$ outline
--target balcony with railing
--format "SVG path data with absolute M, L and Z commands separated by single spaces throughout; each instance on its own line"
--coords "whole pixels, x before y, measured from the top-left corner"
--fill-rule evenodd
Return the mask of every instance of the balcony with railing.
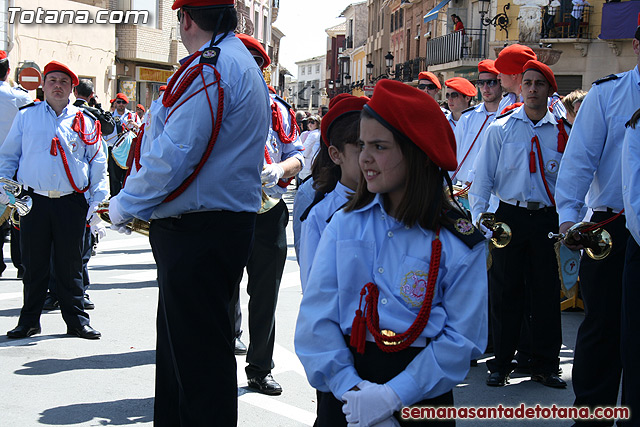
M 458 31 L 429 40 L 426 45 L 426 52 L 425 65 L 430 66 L 454 63 L 461 61 L 463 66 L 470 65 L 477 65 L 477 61 L 487 58 L 487 29 L 465 29 L 465 31 Z
M 570 9 L 563 13 L 558 13 L 550 23 L 549 27 L 547 28 L 547 23 L 543 21 L 542 28 L 543 32 L 542 37 L 544 39 L 590 39 L 594 38 L 592 32 L 591 17 L 593 14 L 593 6 L 585 6 L 583 12 L 581 20 L 577 22 L 575 26 L 573 24 L 573 20 Z

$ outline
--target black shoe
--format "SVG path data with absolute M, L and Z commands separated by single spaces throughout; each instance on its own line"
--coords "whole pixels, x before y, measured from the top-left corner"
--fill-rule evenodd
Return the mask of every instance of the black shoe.
M 85 310 L 90 310 L 95 308 L 95 304 L 89 299 L 89 295 L 88 294 L 84 294 L 83 302 L 83 306 Z
M 279 395 L 282 393 L 282 389 L 280 385 L 275 381 L 270 373 L 260 378 L 254 378 L 248 379 L 248 388 L 259 392 L 268 395 Z
M 41 332 L 41 326 L 35 326 L 31 327 L 22 325 L 18 325 L 17 327 L 7 332 L 7 338 L 25 338 L 37 334 Z
M 554 374 L 535 374 L 531 376 L 531 380 L 538 382 L 548 387 L 557 388 L 566 388 L 567 384 L 564 380 L 561 379 L 558 375 Z
M 88 325 L 85 325 L 79 328 L 67 328 L 67 334 L 87 339 L 98 339 L 101 337 L 101 333 Z
M 48 310 L 46 311 L 54 310 L 60 308 L 59 305 L 59 301 L 51 295 L 49 293 L 46 298 L 43 306 L 43 310 Z
M 509 374 L 505 374 L 498 372 L 492 372 L 488 377 L 486 380 L 486 384 L 489 386 L 496 387 L 502 387 L 509 383 Z
M 243 355 L 247 354 L 247 348 L 245 344 L 239 339 L 241 338 L 235 338 L 234 343 L 235 347 L 234 350 L 234 354 L 237 355 Z
M 17 277 L 18 279 L 22 279 L 24 275 L 24 268 L 20 267 L 17 270 Z

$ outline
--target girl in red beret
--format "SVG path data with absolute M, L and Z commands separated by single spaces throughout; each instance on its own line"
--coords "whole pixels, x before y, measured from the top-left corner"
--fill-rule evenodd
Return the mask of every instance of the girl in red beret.
M 487 326 L 486 261 L 484 238 L 450 200 L 443 188 L 451 185 L 446 171 L 456 169 L 455 141 L 451 130 L 437 103 L 427 94 L 399 82 L 384 79 L 375 88 L 373 97 L 362 111 L 359 133 L 359 165 L 363 174 L 354 195 L 345 208 L 333 215 L 319 242 L 300 308 L 295 337 L 296 352 L 304 367 L 310 384 L 319 391 L 317 426 L 356 426 L 439 425 L 455 425 L 455 420 L 410 420 L 410 405 L 436 407 L 453 405 L 453 387 L 466 377 L 471 360 L 481 355 L 486 345 Z

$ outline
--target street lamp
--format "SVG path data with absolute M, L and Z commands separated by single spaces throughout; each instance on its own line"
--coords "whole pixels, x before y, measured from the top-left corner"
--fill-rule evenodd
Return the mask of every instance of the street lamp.
M 489 18 L 485 17 L 489 12 L 491 0 L 479 0 L 479 12 L 481 16 L 481 25 L 487 26 L 491 25 L 495 28 L 499 27 L 501 30 L 505 31 L 506 38 L 508 39 L 508 29 L 507 29 L 510 24 L 509 18 L 506 12 L 510 7 L 510 3 L 506 3 L 503 7 L 503 12 L 495 15 L 493 18 Z
M 394 55 L 392 55 L 390 51 L 389 51 L 387 55 L 384 56 L 387 69 L 391 69 L 393 65 Z
M 349 86 L 351 82 L 351 76 L 348 74 L 347 73 L 344 77 L 345 82 L 346 86 Z

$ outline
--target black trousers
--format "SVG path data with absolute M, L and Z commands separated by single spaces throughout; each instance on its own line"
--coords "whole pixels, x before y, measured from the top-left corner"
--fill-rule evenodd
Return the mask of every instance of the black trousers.
M 108 147 L 108 162 L 107 164 L 109 180 L 110 190 L 110 196 L 113 197 L 119 193 L 122 187 L 125 175 L 126 175 L 126 170 L 119 167 L 113 158 L 112 153 L 112 147 Z
M 23 280 L 24 286 L 24 303 L 20 316 L 19 324 L 29 326 L 38 325 L 49 283 L 51 270 L 50 263 L 54 264 L 58 281 L 57 292 L 63 318 L 69 328 L 78 328 L 89 323 L 89 315 L 83 310 L 82 258 L 83 241 L 88 205 L 83 194 L 76 193 L 58 198 L 50 198 L 29 192 L 33 200 L 31 212 L 21 218 L 20 239 L 23 265 L 25 269 Z
M 633 237 L 629 237 L 626 250 L 626 255 L 622 289 L 621 351 L 621 356 L 623 371 L 623 405 L 627 405 L 631 412 L 631 419 L 621 424 L 627 426 L 636 426 L 640 424 L 640 368 L 638 364 L 638 358 L 640 354 L 640 341 L 638 337 L 640 329 L 640 312 L 638 308 L 640 303 L 640 248 Z
M 558 218 L 554 208 L 547 208 L 534 211 L 500 202 L 496 215 L 497 220 L 504 222 L 511 227 L 513 235 L 508 247 L 492 250 L 493 265 L 489 273 L 489 295 L 491 303 L 491 312 L 495 359 L 488 365 L 493 372 L 510 372 L 514 355 L 519 342 L 523 317 L 528 311 L 529 319 L 531 362 L 531 371 L 535 374 L 541 373 L 546 374 L 557 372 L 561 345 L 560 283 L 552 240 L 547 237 L 549 232 L 558 230 Z
M 154 426 L 235 426 L 237 422 L 237 390 L 236 367 L 233 344 L 233 329 L 228 316 L 230 301 L 251 249 L 256 214 L 216 211 L 186 214 L 181 217 L 152 220 L 150 228 L 150 240 L 158 272 L 159 296 L 157 323 L 156 379 Z
M 93 242 L 93 237 L 91 233 L 91 229 L 87 224 L 85 227 L 85 232 L 83 238 L 82 263 L 83 294 L 87 292 L 90 282 L 88 271 L 88 263 L 91 257 Z M 56 291 L 57 287 L 56 282 L 55 268 L 52 264 L 52 268 L 49 285 L 49 294 L 56 300 L 58 300 Z M 52 258 L 54 255 L 52 250 L 52 252 Z
M 275 340 L 275 314 L 280 284 L 285 265 L 287 252 L 286 229 L 289 218 L 289 213 L 285 203 L 282 199 L 277 205 L 267 212 L 257 215 L 256 222 L 254 244 L 247 265 L 248 282 L 247 289 L 250 298 L 248 306 L 250 339 L 246 359 L 248 364 L 245 370 L 248 378 L 258 378 L 270 373 L 274 366 L 272 358 Z M 235 309 L 239 294 L 239 290 L 231 306 L 231 316 L 235 316 Z
M 360 377 L 364 380 L 379 384 L 383 384 L 389 381 L 403 371 L 407 366 L 424 348 L 410 347 L 400 352 L 394 353 L 386 353 L 379 349 L 375 343 L 366 341 L 365 351 L 362 355 L 355 352 L 353 348 L 349 347 L 354 358 L 354 366 Z M 313 427 L 330 427 L 347 426 L 347 421 L 342 410 L 343 402 L 335 397 L 332 393 L 317 391 L 318 404 L 317 409 L 317 418 Z M 455 420 L 403 420 L 398 412 L 394 414 L 400 425 L 413 426 L 445 426 L 450 427 L 455 426 Z M 421 401 L 412 406 L 430 407 L 453 406 L 454 402 L 452 390 L 444 394 L 434 398 Z M 346 337 L 347 346 L 349 346 L 349 337 Z
M 585 317 L 578 330 L 575 349 L 572 375 L 575 397 L 575 406 L 615 406 L 620 385 L 622 367 L 620 357 L 620 315 L 622 300 L 622 286 L 625 252 L 630 233 L 626 228 L 624 215 L 603 227 L 611 234 L 613 243 L 612 252 L 604 259 L 595 261 L 586 255 L 582 255 L 579 275 L 580 279 L 580 288 L 585 310 Z M 615 214 L 604 212 L 594 212 L 590 222 L 600 222 L 610 218 Z M 596 423 L 584 423 L 588 425 L 612 425 L 612 421 Z

